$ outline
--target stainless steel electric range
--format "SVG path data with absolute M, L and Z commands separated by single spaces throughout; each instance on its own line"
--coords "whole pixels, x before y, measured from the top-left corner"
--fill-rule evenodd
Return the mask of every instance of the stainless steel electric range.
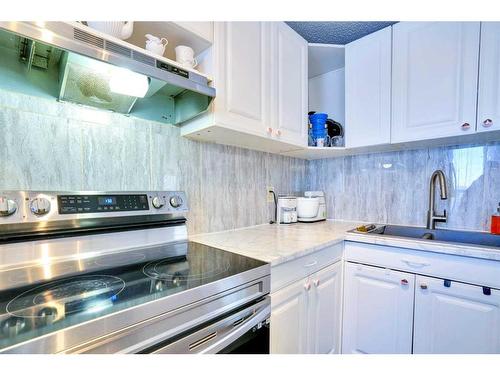
M 187 200 L 184 192 L 62 192 L 0 191 L 0 353 L 269 353 L 270 266 L 258 260 L 188 241 L 186 224 Z

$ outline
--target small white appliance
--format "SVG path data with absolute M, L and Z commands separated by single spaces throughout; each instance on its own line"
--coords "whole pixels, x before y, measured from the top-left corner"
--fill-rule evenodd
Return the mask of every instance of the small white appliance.
M 297 215 L 297 198 L 294 196 L 278 196 L 277 213 L 277 218 L 276 222 L 279 224 L 287 224 L 296 223 L 298 218 Z
M 326 202 L 324 192 L 320 191 L 307 191 L 304 193 L 304 197 L 297 197 L 297 213 L 299 222 L 315 222 L 319 221 L 326 220 L 327 216 L 326 209 Z

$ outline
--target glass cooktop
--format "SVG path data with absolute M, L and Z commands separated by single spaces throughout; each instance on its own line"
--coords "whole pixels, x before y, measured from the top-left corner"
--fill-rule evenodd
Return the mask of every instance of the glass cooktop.
M 102 316 L 216 281 L 267 264 L 257 260 L 197 243 L 185 242 L 156 248 L 111 255 L 107 255 L 91 259 L 93 263 L 101 268 L 97 271 L 85 273 L 46 282 L 0 291 L 0 349 L 46 334 Z M 166 258 L 165 254 L 186 254 Z M 176 246 L 176 251 L 172 251 L 172 246 Z

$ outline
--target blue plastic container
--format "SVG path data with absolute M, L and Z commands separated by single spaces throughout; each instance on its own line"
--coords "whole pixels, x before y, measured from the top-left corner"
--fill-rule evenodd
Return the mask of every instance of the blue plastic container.
M 312 135 L 314 139 L 321 138 L 325 138 L 326 136 L 326 121 L 328 117 L 328 115 L 324 113 L 315 113 L 309 116 L 309 122 L 311 123 L 312 129 Z

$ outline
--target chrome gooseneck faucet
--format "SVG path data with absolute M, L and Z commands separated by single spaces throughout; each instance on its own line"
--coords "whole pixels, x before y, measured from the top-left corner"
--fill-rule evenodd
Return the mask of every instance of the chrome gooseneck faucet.
M 427 215 L 427 229 L 435 229 L 435 222 L 447 222 L 447 214 L 445 209 L 443 215 L 439 215 L 435 213 L 435 184 L 437 179 L 439 182 L 440 192 L 440 196 L 441 200 L 447 200 L 447 192 L 446 179 L 444 173 L 440 170 L 435 170 L 430 178 L 429 197 L 429 205 Z

